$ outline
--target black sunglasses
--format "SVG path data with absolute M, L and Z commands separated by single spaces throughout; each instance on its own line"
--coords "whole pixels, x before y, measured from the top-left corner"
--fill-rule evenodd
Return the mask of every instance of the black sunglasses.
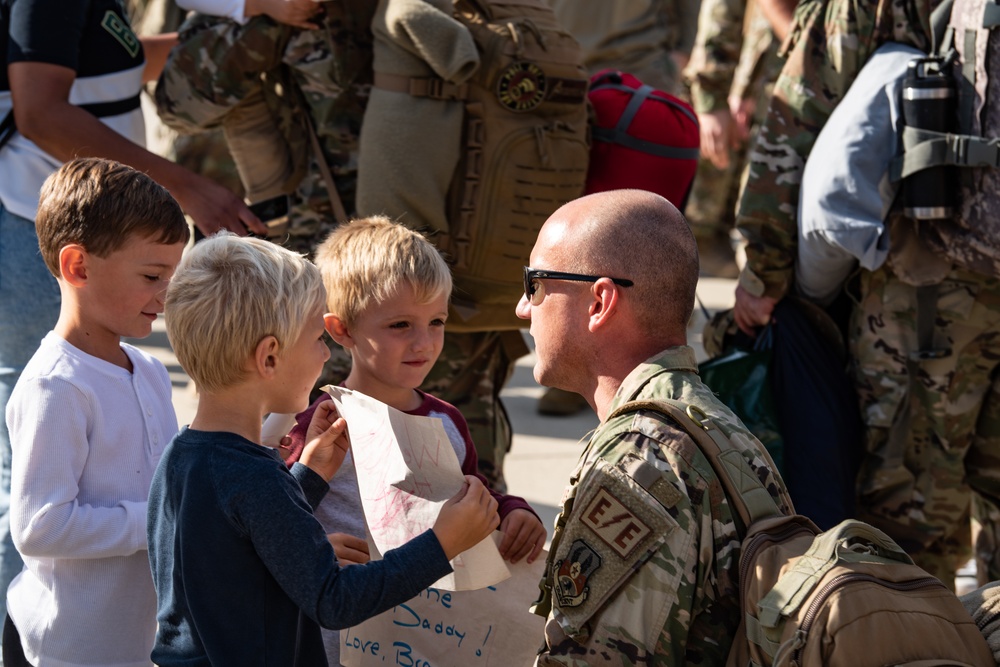
M 523 268 L 524 293 L 532 305 L 540 303 L 543 292 L 538 291 L 541 285 L 535 281 L 542 279 L 562 280 L 584 282 L 595 282 L 606 276 L 597 276 L 536 269 L 525 266 Z M 631 287 L 634 283 L 629 279 L 609 278 L 614 284 L 624 287 Z

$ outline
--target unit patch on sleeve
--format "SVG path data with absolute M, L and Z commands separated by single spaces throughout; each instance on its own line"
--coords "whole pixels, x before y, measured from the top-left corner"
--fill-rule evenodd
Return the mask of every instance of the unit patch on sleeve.
M 559 605 L 565 607 L 573 607 L 578 606 L 586 600 L 589 592 L 588 579 L 601 567 L 601 558 L 585 541 L 577 539 L 573 542 L 566 557 L 557 563 L 555 592 Z
M 597 492 L 592 501 L 582 512 L 581 521 L 591 529 L 602 540 L 622 558 L 627 558 L 643 541 L 651 532 L 650 527 L 635 515 L 606 488 L 602 486 Z

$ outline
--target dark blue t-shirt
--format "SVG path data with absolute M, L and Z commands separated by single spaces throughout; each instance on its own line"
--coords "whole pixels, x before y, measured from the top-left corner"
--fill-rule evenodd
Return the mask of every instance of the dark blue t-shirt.
M 271 665 L 312 667 L 327 664 L 318 625 L 338 629 L 352 625 L 414 597 L 452 569 L 435 535 L 429 530 L 401 547 L 387 552 L 382 561 L 340 568 L 322 527 L 311 513 L 328 490 L 327 482 L 300 463 L 289 469 L 274 451 L 233 434 L 183 429 L 167 447 L 156 470 L 150 492 L 147 526 L 150 558 L 158 602 L 158 632 L 151 659 L 158 665 Z

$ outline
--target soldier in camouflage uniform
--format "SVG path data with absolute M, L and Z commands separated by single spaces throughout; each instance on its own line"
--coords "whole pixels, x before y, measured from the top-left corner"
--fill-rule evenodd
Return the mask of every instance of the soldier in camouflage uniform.
M 777 56 L 778 43 L 767 17 L 757 1 L 737 0 L 702 0 L 698 34 L 687 73 L 692 104 L 698 116 L 701 133 L 701 156 L 688 203 L 684 211 L 698 242 L 702 274 L 735 279 L 738 273 L 729 233 L 735 222 L 735 211 L 745 166 L 748 141 L 752 130 L 762 119 L 773 83 L 779 74 L 781 61 Z
M 338 223 L 330 192 L 309 133 L 314 130 L 344 213 L 354 214 L 360 128 L 372 81 L 373 38 L 370 27 L 377 3 L 366 0 L 341 0 L 320 3 L 324 12 L 314 19 L 322 25 L 320 30 L 299 30 L 256 16 L 241 27 L 225 19 L 195 15 L 181 30 L 181 47 L 173 53 L 157 89 L 158 110 L 169 125 L 185 132 L 199 132 L 222 123 L 226 113 L 247 97 L 261 93 L 277 128 L 276 136 L 283 144 L 275 155 L 256 156 L 259 161 L 291 164 L 288 180 L 292 198 L 288 227 L 273 239 L 293 250 L 309 256 Z M 444 348 L 422 389 L 456 406 L 466 417 L 479 459 L 480 471 L 495 490 L 506 489 L 501 466 L 513 435 L 499 395 L 514 366 L 514 361 L 528 352 L 519 331 L 467 333 L 446 332 Z M 337 384 L 347 377 L 351 357 L 331 340 L 331 357 L 316 385 Z
M 625 190 L 592 194 L 563 206 L 544 224 L 531 255 L 532 268 L 583 275 L 526 277 L 526 294 L 518 305 L 518 316 L 530 320 L 537 353 L 536 381 L 584 393 L 602 420 L 572 476 L 555 529 L 536 613 L 548 616 L 538 665 L 724 665 L 740 620 L 738 569 L 740 550 L 734 511 L 704 454 L 687 432 L 653 412 L 642 411 L 608 419 L 615 408 L 634 398 L 673 398 L 704 410 L 737 446 L 783 512 L 792 510 L 786 490 L 762 446 L 698 378 L 694 351 L 686 345 L 686 325 L 692 311 L 699 269 L 695 241 L 682 215 L 664 198 L 643 191 Z
M 916 226 L 897 209 L 888 221 L 892 246 L 887 263 L 875 272 L 860 272 L 849 331 L 853 370 L 866 429 L 866 455 L 858 481 L 860 517 L 884 530 L 911 554 L 919 565 L 948 583 L 970 555 L 970 512 L 975 511 L 984 524 L 975 548 L 980 582 L 1000 578 L 996 498 L 1000 498 L 1000 409 L 993 381 L 998 364 L 995 343 L 1000 325 L 1000 284 L 995 278 L 955 267 L 925 247 Z M 751 156 L 751 174 L 741 202 L 738 225 L 749 241 L 746 266 L 737 289 L 735 315 L 740 327 L 748 332 L 768 321 L 775 303 L 792 289 L 797 243 L 796 212 L 802 169 L 820 130 L 872 52 L 888 40 L 927 50 L 930 46 L 929 16 L 937 0 L 880 0 L 871 4 L 842 0 L 806 0 L 796 10 L 792 37 L 786 45 L 787 61 L 775 88 L 774 99 Z M 933 341 L 949 351 L 938 359 L 918 359 L 917 283 L 937 283 L 933 301 Z
M 688 96 L 680 75 L 690 57 L 698 27 L 698 16 L 701 0 L 575 0 L 547 0 L 564 29 L 574 36 L 584 51 L 584 63 L 590 76 L 608 67 L 632 74 L 645 84 L 683 98 Z M 550 416 L 572 415 L 587 408 L 586 402 L 578 395 L 551 387 L 538 401 L 538 412 Z

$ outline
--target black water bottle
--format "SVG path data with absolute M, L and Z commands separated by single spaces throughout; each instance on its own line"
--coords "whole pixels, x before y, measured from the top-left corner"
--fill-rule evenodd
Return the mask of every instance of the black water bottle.
M 953 131 L 956 123 L 956 111 L 957 95 L 953 78 L 948 71 L 944 59 L 937 57 L 923 57 L 910 60 L 903 86 L 902 103 L 904 124 L 908 127 L 947 133 Z M 919 171 L 906 177 L 903 184 L 904 211 L 907 216 L 917 219 L 941 219 L 951 217 L 956 204 L 957 184 L 955 169 L 947 166 L 936 166 Z M 918 140 L 906 136 L 904 140 L 904 150 L 911 150 Z

